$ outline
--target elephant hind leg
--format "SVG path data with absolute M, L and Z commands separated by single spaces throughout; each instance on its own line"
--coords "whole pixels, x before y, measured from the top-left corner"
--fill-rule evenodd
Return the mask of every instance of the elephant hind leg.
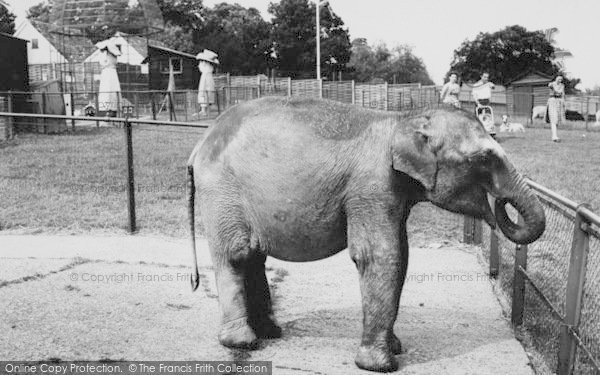
M 250 271 L 249 267 L 251 256 L 248 231 L 241 225 L 231 225 L 225 226 L 222 221 L 219 225 L 207 225 L 207 232 L 215 273 L 219 302 L 222 318 L 222 323 L 218 338 L 222 345 L 233 348 L 254 349 L 257 345 L 257 336 L 248 323 L 247 294 L 247 287 L 246 278 Z
M 279 338 L 282 334 L 282 330 L 275 322 L 273 318 L 272 304 L 270 291 L 265 272 L 265 267 L 266 255 L 257 252 L 251 256 L 245 280 L 245 287 L 247 295 L 248 323 L 259 338 Z

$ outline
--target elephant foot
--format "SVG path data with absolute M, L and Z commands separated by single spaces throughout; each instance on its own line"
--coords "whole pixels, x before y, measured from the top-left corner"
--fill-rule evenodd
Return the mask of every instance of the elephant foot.
M 224 323 L 218 336 L 221 344 L 229 348 L 250 349 L 255 349 L 258 344 L 257 337 L 252 328 L 248 325 L 246 317 L 229 322 Z
M 360 346 L 355 361 L 356 365 L 360 368 L 365 370 L 381 372 L 391 372 L 398 369 L 398 363 L 396 359 L 389 350 L 384 350 L 380 348 L 372 346 Z
M 402 345 L 400 339 L 394 334 L 392 334 L 391 343 L 390 347 L 393 354 L 399 354 L 403 353 L 402 349 Z
M 266 339 L 271 339 L 280 338 L 282 335 L 282 330 L 270 317 L 253 323 L 250 323 L 255 333 L 259 338 Z

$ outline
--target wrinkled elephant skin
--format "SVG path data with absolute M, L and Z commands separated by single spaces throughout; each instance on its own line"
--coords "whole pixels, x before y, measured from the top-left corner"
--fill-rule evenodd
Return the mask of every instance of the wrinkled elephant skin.
M 205 229 L 215 269 L 222 319 L 219 341 L 227 347 L 254 348 L 259 338 L 277 338 L 282 333 L 274 321 L 264 264 L 267 256 L 289 261 L 302 262 L 323 259 L 347 248 L 359 274 L 363 313 L 363 335 L 355 362 L 360 368 L 377 371 L 391 371 L 399 366 L 394 356 L 401 351 L 401 345 L 393 330 L 408 262 L 406 222 L 412 207 L 420 201 L 429 201 L 442 208 L 484 219 L 492 226 L 498 225 L 509 238 L 520 243 L 532 242 L 543 233 L 545 225 L 544 213 L 535 195 L 527 188 L 499 145 L 491 138 L 471 113 L 451 108 L 440 108 L 407 113 L 379 112 L 328 101 L 280 98 L 263 98 L 236 106 L 221 115 L 206 137 L 194 150 L 189 160 L 190 210 L 193 225 L 194 188 L 198 194 L 199 214 Z M 524 224 L 514 224 L 505 214 L 504 203 L 511 203 L 524 218 Z M 498 200 L 495 216 L 488 204 L 488 193 Z

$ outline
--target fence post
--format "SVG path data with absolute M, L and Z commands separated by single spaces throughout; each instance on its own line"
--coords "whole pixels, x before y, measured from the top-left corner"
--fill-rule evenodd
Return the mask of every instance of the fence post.
M 528 245 L 516 245 L 516 253 L 514 265 L 513 286 L 512 304 L 511 313 L 511 323 L 515 326 L 520 326 L 523 322 L 523 318 L 525 299 L 525 278 L 523 273 L 527 268 L 527 261 Z M 523 225 L 523 218 L 519 215 L 519 223 Z
M 585 119 L 585 124 L 586 132 L 589 131 L 588 125 L 589 109 L 589 102 L 590 98 L 588 95 L 586 98 L 586 104 Z
M 319 78 L 317 78 L 318 87 L 318 91 L 319 99 L 322 99 L 323 97 L 323 80 Z
M 14 137 L 15 132 L 14 127 L 14 116 L 13 118 L 12 116 L 7 118 L 7 135 L 8 139 L 13 139 Z M 13 113 L 13 100 L 12 93 L 9 92 L 9 94 L 7 100 L 7 108 L 8 112 Z
M 559 341 L 558 370 L 559 375 L 572 374 L 576 357 L 577 343 L 570 331 L 572 329 L 576 331 L 579 326 L 586 273 L 586 267 L 589 249 L 589 235 L 587 231 L 590 223 L 577 211 L 574 226 L 573 238 L 570 257 L 566 291 L 565 316 L 564 323 L 561 327 Z
M 292 81 L 291 77 L 289 77 L 287 78 L 288 88 L 288 97 L 291 97 L 292 95 Z
M 351 101 L 353 105 L 356 104 L 355 86 L 355 80 L 352 80 L 351 83 L 351 91 L 352 89 L 351 96 Z
M 154 96 L 155 98 L 154 92 L 150 92 L 151 108 L 152 112 L 152 116 L 153 120 L 155 120 L 157 119 L 156 106 L 154 99 L 155 99 Z
M 126 119 L 124 128 L 125 128 L 127 167 L 127 180 L 128 202 L 129 231 L 132 235 L 137 230 L 136 225 L 135 198 L 134 173 L 133 156 L 132 135 L 132 131 L 131 122 Z
M 185 121 L 188 122 L 188 102 L 189 94 L 188 96 L 189 91 L 185 91 L 184 105 L 184 109 Z M 216 89 L 215 91 L 215 95 L 217 103 L 217 109 L 220 114 L 219 99 L 218 101 L 219 94 L 218 96 L 219 93 Z
M 473 244 L 482 244 L 483 240 L 483 229 L 482 220 L 478 219 L 473 219 Z
M 463 217 L 463 242 L 467 244 L 469 244 L 473 243 L 473 218 L 469 216 L 465 215 Z
M 389 93 L 389 89 L 387 80 L 384 84 L 385 95 L 384 96 L 384 107 L 385 111 L 388 111 L 389 107 L 388 99 Z
M 44 92 L 41 93 L 42 105 L 42 109 L 41 107 L 42 114 L 46 114 L 46 93 Z M 46 134 L 47 130 L 47 121 L 45 117 L 42 121 L 42 129 L 44 134 Z
M 497 234 L 495 230 L 490 230 L 490 248 L 489 269 L 489 273 L 491 278 L 497 278 L 499 271 L 499 257 L 498 238 Z
M 95 96 L 95 117 L 98 117 L 99 115 L 100 108 L 99 107 L 99 93 L 96 93 Z M 99 122 L 100 121 L 96 120 L 96 127 L 99 128 Z
M 74 108 L 75 104 L 74 101 L 74 97 L 73 93 L 70 93 L 71 109 L 71 116 L 74 116 Z M 73 118 L 71 121 L 72 131 L 75 132 L 75 121 Z
M 134 99 L 135 113 L 135 117 L 138 118 L 139 118 L 139 96 L 137 91 L 135 92 L 134 93 Z

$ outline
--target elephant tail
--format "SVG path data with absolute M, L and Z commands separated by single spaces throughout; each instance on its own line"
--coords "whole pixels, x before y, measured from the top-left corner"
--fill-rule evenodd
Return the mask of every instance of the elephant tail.
M 196 246 L 195 225 L 195 186 L 193 165 L 189 164 L 187 168 L 187 189 L 188 211 L 188 216 L 192 251 L 193 255 L 193 268 L 190 280 L 193 292 L 199 287 L 199 271 L 198 267 Z

